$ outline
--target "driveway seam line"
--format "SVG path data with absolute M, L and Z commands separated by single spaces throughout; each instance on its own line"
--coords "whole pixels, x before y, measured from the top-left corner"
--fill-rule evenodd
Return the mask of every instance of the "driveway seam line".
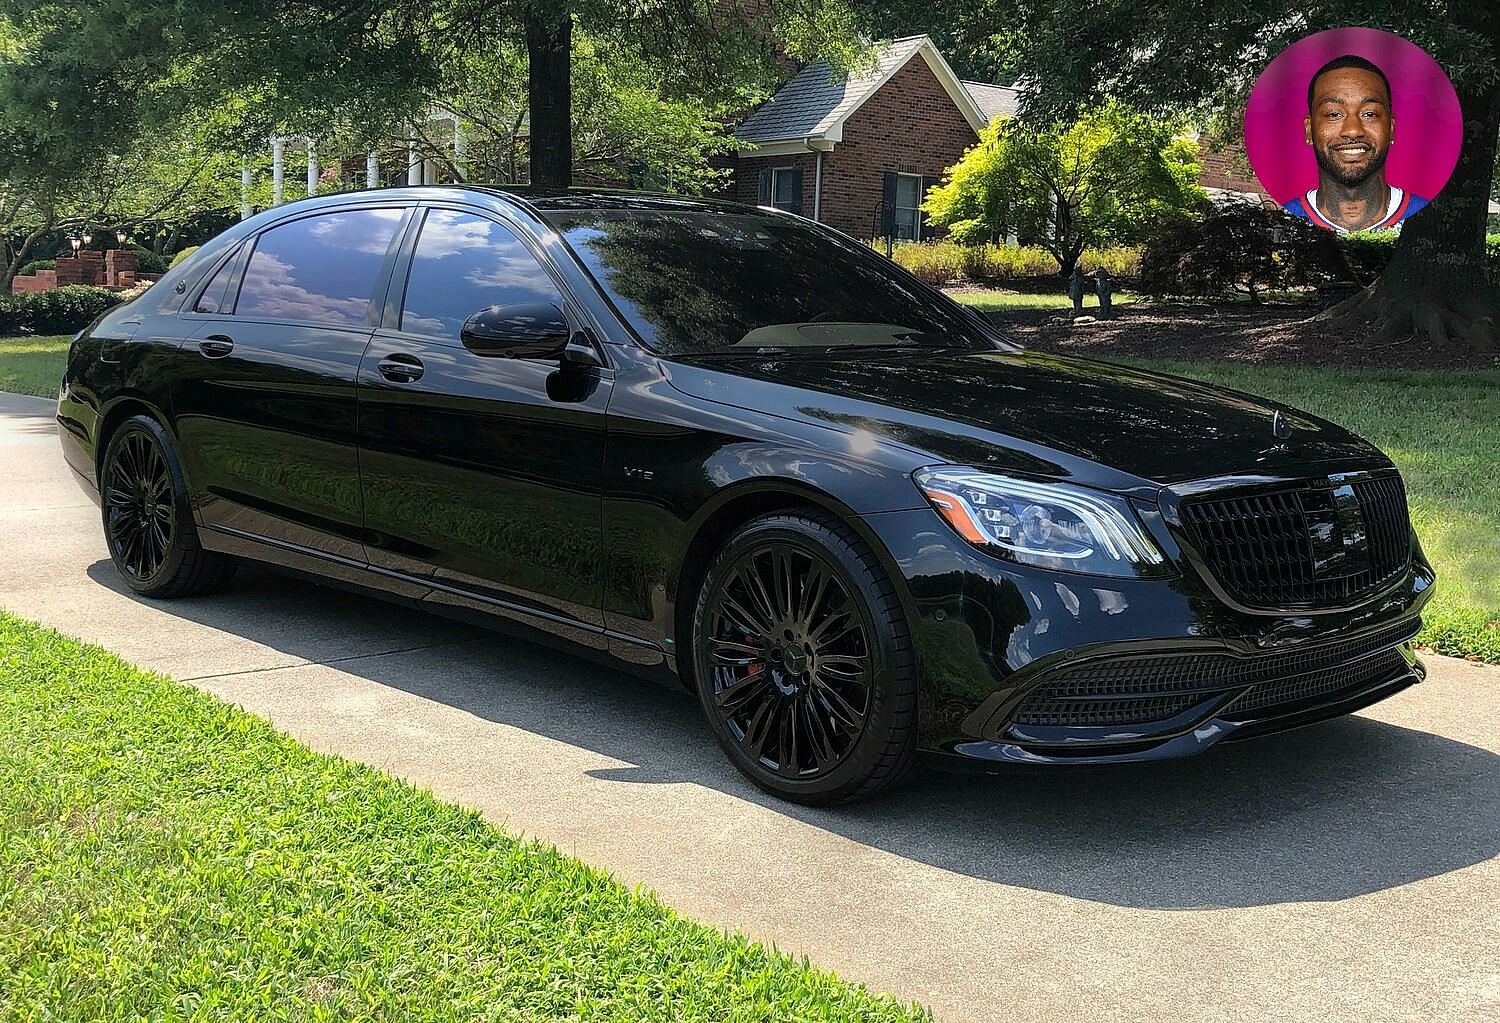
M 330 666 L 356 660 L 376 658 L 411 652 L 457 646 L 479 642 L 490 637 L 481 636 L 469 639 L 407 647 L 369 653 L 354 654 L 321 660 L 310 660 L 243 670 L 178 678 L 180 682 L 192 682 L 299 668 L 319 666 Z

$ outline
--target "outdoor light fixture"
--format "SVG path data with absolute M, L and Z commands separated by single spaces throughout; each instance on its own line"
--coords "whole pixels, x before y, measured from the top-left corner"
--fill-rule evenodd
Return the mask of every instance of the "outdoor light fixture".
M 92 242 L 92 235 L 89 229 L 85 228 L 82 238 L 82 243 L 89 246 Z
M 70 244 L 74 255 L 77 256 L 82 246 L 83 242 L 79 237 L 75 235 L 69 239 Z
M 116 230 L 115 234 L 118 244 L 123 247 L 126 243 L 127 239 L 127 232 L 122 228 Z

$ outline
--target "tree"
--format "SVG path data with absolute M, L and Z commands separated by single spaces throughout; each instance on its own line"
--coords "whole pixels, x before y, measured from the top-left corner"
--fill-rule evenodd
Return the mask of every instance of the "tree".
M 1069 275 L 1086 246 L 1137 243 L 1164 224 L 1184 216 L 1207 200 L 1197 183 L 1196 143 L 1180 136 L 1172 122 L 1146 117 L 1111 101 L 1076 122 L 1037 127 L 1015 119 L 998 119 L 981 131 L 980 140 L 951 171 L 944 184 L 930 191 L 925 208 L 936 224 L 948 226 L 960 241 L 1012 234 L 1041 245 L 1059 261 L 1062 275 Z
M 1364 25 L 1394 32 L 1420 44 L 1440 62 L 1454 82 L 1466 124 L 1463 150 L 1452 178 L 1430 207 L 1404 224 L 1393 260 L 1385 273 L 1365 291 L 1328 314 L 1390 339 L 1421 335 L 1439 345 L 1455 338 L 1492 349 L 1500 339 L 1500 288 L 1486 276 L 1484 240 L 1487 201 L 1492 192 L 1500 124 L 1500 4 L 1467 0 L 1266 0 L 1248 5 L 1241 0 L 1205 0 L 1187 6 L 1173 0 L 1136 0 L 1090 4 L 1081 23 L 1078 8 L 1043 0 L 927 0 L 925 6 L 944 8 L 944 17 L 990 28 L 1009 72 L 1032 85 L 1025 116 L 1046 120 L 1087 106 L 1106 94 L 1149 112 L 1176 113 L 1192 110 L 1240 111 L 1256 74 L 1287 45 L 1316 31 L 1348 25 Z

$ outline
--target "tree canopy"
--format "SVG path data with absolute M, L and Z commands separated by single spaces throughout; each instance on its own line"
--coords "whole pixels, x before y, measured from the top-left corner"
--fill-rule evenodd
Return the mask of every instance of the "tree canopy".
M 1207 199 L 1197 184 L 1196 142 L 1182 135 L 1178 123 L 1145 116 L 1117 102 L 1108 102 L 1079 119 L 1040 127 L 1015 119 L 999 119 L 982 130 L 980 140 L 951 171 L 945 183 L 930 192 L 925 207 L 935 223 L 948 226 L 958 240 L 984 240 L 1013 234 L 1047 248 L 1068 275 L 1086 246 L 1137 243 L 1168 222 L 1180 219 Z

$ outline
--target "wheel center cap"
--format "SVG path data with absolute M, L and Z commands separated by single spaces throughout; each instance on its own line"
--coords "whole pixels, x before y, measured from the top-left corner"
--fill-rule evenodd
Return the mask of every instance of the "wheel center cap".
M 799 674 L 806 670 L 808 662 L 808 656 L 805 650 L 798 644 L 790 644 L 782 650 L 782 662 L 786 670 L 794 674 Z

